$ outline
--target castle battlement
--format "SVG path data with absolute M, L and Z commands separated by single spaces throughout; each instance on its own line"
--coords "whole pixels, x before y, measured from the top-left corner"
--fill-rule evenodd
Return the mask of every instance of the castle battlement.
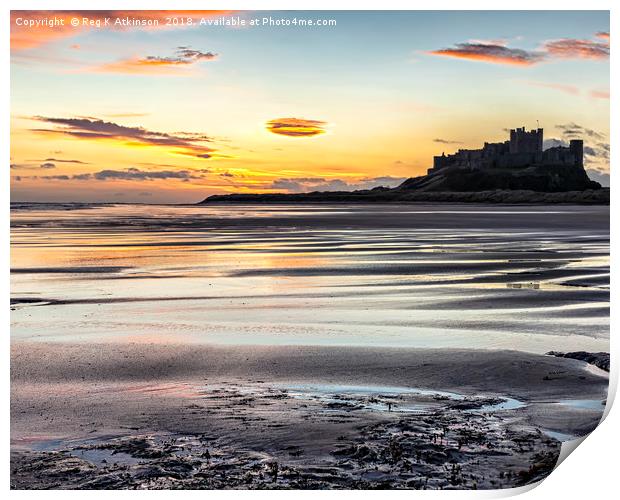
M 475 169 L 498 168 L 513 168 L 526 167 L 532 165 L 552 165 L 583 166 L 583 140 L 571 140 L 569 147 L 557 146 L 543 151 L 543 129 L 539 128 L 531 131 L 526 131 L 525 127 L 510 130 L 509 140 L 498 143 L 491 143 L 485 142 L 483 148 L 474 150 L 460 149 L 454 154 L 435 156 L 432 168 L 428 170 L 428 175 L 444 168 L 455 167 Z

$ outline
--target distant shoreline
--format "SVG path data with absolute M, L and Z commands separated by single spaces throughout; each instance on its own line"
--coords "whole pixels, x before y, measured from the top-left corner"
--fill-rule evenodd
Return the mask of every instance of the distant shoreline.
M 609 187 L 595 190 L 556 192 L 542 192 L 519 190 L 503 190 L 464 192 L 447 192 L 415 191 L 383 188 L 370 190 L 347 192 L 320 192 L 288 194 L 284 193 L 211 195 L 197 204 L 240 204 L 249 203 L 272 204 L 311 203 L 365 203 L 369 204 L 380 203 L 433 202 L 444 203 L 478 203 L 501 204 L 572 204 L 595 205 L 610 205 L 610 192 Z

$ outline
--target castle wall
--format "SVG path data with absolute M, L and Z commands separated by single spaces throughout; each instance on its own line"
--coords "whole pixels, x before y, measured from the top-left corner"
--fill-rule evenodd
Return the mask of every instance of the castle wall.
M 554 147 L 543 152 L 543 129 L 539 128 L 528 132 L 523 127 L 510 130 L 510 140 L 499 143 L 485 143 L 483 149 L 471 150 L 460 149 L 455 154 L 434 156 L 433 167 L 427 173 L 434 173 L 446 167 L 458 167 L 478 169 L 497 168 L 515 168 L 528 166 L 533 164 L 583 166 L 583 140 L 570 140 L 570 147 Z
M 512 168 L 523 167 L 535 163 L 540 163 L 543 158 L 542 152 L 521 152 L 517 153 L 512 153 L 506 154 L 497 159 L 497 166 L 501 168 Z

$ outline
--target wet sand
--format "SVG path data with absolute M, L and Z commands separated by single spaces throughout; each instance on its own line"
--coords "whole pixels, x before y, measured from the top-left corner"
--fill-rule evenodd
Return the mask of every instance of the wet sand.
M 583 435 L 594 428 L 601 416 L 608 383 L 606 376 L 588 370 L 582 361 L 508 351 L 382 349 L 293 346 L 248 346 L 244 347 L 123 344 L 53 344 L 18 342 L 12 345 L 12 486 L 16 488 L 489 488 L 521 486 L 549 474 L 560 451 L 559 434 Z
M 506 488 L 534 482 L 551 472 L 562 443 L 592 431 L 602 415 L 609 376 L 579 360 L 543 355 L 550 351 L 599 353 L 609 351 L 609 207 L 418 204 L 394 205 L 183 207 L 126 205 L 19 205 L 12 210 L 11 293 L 11 374 L 12 488 Z
M 609 297 L 609 207 L 450 205 L 415 204 L 399 206 L 288 206 L 182 207 L 121 205 L 78 207 L 28 205 L 12 210 L 11 334 L 14 340 L 77 342 L 131 341 L 200 344 L 326 345 L 387 347 L 512 349 L 540 353 L 552 350 L 602 352 L 608 350 Z

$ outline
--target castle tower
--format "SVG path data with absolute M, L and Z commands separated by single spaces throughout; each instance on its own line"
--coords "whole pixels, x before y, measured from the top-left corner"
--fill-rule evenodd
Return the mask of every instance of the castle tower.
M 569 148 L 575 160 L 575 164 L 579 166 L 583 167 L 584 162 L 583 161 L 583 140 L 570 140 Z
M 527 132 L 523 126 L 522 128 L 512 129 L 510 131 L 509 151 L 511 154 L 524 153 L 535 153 L 542 152 L 543 142 L 543 129 L 541 128 Z

